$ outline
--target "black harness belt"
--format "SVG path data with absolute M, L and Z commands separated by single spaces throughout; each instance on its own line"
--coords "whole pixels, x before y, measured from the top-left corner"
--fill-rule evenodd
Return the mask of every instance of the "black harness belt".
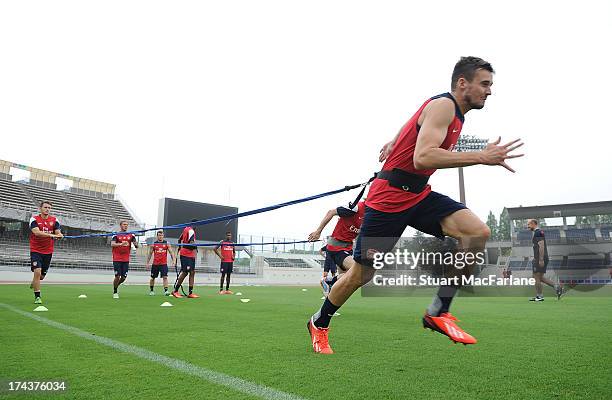
M 330 236 L 327 241 L 327 245 L 329 245 L 337 247 L 348 247 L 352 246 L 352 242 L 350 242 L 342 241 Z
M 390 171 L 379 171 L 376 176 L 379 179 L 383 179 L 388 181 L 390 186 L 398 188 L 410 193 L 420 193 L 425 189 L 428 182 L 429 176 L 416 174 L 396 168 Z

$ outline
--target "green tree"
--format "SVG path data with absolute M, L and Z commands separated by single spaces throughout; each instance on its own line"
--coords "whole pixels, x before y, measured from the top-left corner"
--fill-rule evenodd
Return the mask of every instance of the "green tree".
M 498 229 L 498 225 L 497 220 L 495 216 L 492 211 L 490 211 L 486 223 L 489 228 L 491 232 L 491 240 L 495 241 L 499 240 Z
M 499 217 L 498 230 L 498 240 L 503 241 L 509 241 L 511 238 L 510 225 L 510 221 L 508 215 L 507 209 L 505 207 Z
M 425 236 L 423 232 L 417 230 L 415 234 L 412 239 L 407 245 L 408 250 L 416 253 L 421 251 L 426 240 Z

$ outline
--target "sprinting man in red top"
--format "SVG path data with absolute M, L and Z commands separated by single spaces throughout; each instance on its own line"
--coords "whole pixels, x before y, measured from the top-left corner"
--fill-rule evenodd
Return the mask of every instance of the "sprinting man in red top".
M 129 264 L 132 245 L 137 249 L 139 246 L 136 237 L 131 233 L 127 233 L 129 223 L 123 219 L 120 223 L 120 231 L 113 235 L 111 241 L 113 264 L 115 276 L 113 282 L 113 298 L 119 299 L 118 288 L 127 278 L 129 270 Z
M 429 98 L 399 131 L 395 138 L 382 147 L 379 160 L 385 163 L 372 184 L 367 197 L 365 215 L 354 251 L 354 263 L 346 274 L 334 286 L 321 308 L 308 321 L 308 327 L 314 351 L 327 354 L 333 353 L 328 341 L 328 328 L 331 318 L 356 290 L 371 280 L 375 272 L 373 265 L 374 258 L 392 250 L 407 226 L 440 238 L 450 236 L 457 239 L 461 250 L 472 252 L 483 251 L 486 241 L 490 235 L 490 230 L 477 216 L 462 204 L 431 190 L 427 180 L 437 169 L 461 167 L 480 164 L 487 165 L 499 165 L 514 173 L 505 160 L 522 156 L 509 154 L 522 145 L 518 139 L 500 146 L 501 138 L 487 145 L 484 150 L 475 152 L 453 152 L 464 122 L 464 114 L 473 109 L 482 109 L 491 91 L 494 71 L 490 63 L 476 57 L 462 57 L 455 65 L 451 81 L 451 92 Z M 449 285 L 440 287 L 423 318 L 424 326 L 447 336 L 453 341 L 468 344 L 475 344 L 477 340 L 456 325 L 457 320 L 449 311 L 451 302 L 460 287 Z
M 33 290 L 36 304 L 42 304 L 40 285 L 42 280 L 44 280 L 49 268 L 54 248 L 54 239 L 59 239 L 63 237 L 60 224 L 56 217 L 49 214 L 53 205 L 48 201 L 44 201 L 40 203 L 40 215 L 33 215 L 30 219 L 30 244 L 31 270 L 33 273 L 33 279 L 30 286 Z

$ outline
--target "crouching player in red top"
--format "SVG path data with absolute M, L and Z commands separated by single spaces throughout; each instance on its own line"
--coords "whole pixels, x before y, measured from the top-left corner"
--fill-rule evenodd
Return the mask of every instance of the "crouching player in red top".
M 162 276 L 164 291 L 164 295 L 168 296 L 171 294 L 168 290 L 168 269 L 167 260 L 168 254 L 170 254 L 173 264 L 175 263 L 175 256 L 170 246 L 166 240 L 164 240 L 164 232 L 160 230 L 156 234 L 156 241 L 150 246 L 149 251 L 147 266 L 151 268 L 150 287 L 150 291 L 149 295 L 154 296 L 154 286 L 155 280 L 158 276 Z
M 49 269 L 54 247 L 54 239 L 59 239 L 63 237 L 60 224 L 56 218 L 49 214 L 52 207 L 51 203 L 47 201 L 40 202 L 40 214 L 30 218 L 30 244 L 31 270 L 33 273 L 33 279 L 30 286 L 33 290 L 36 304 L 42 304 L 40 286 L 42 279 L 43 281 Z
M 391 251 L 407 226 L 440 238 L 450 236 L 457 239 L 460 247 L 466 254 L 482 252 L 490 233 L 489 227 L 462 204 L 432 190 L 427 183 L 429 177 L 439 168 L 451 168 L 481 164 L 486 165 L 499 165 L 514 172 L 505 162 L 509 159 L 522 156 L 508 154 L 522 144 L 516 140 L 500 146 L 500 139 L 488 145 L 483 151 L 471 152 L 452 152 L 461 132 L 465 114 L 472 109 L 482 109 L 491 91 L 493 68 L 489 63 L 477 57 L 462 57 L 455 66 L 451 81 L 451 91 L 428 99 L 406 124 L 401 129 L 394 139 L 384 146 L 379 159 L 386 162 L 369 189 L 364 219 L 354 252 L 354 263 L 347 273 L 336 283 L 320 310 L 315 313 L 307 323 L 314 352 L 329 354 L 333 353 L 328 341 L 328 326 L 333 315 L 349 298 L 355 291 L 372 279 L 375 273 L 373 266 L 374 258 Z M 464 331 L 456 324 L 457 319 L 449 313 L 450 305 L 459 288 L 456 284 L 441 286 L 423 317 L 423 326 L 447 336 L 453 341 L 468 344 L 476 344 L 476 339 Z M 453 273 L 460 274 L 471 268 L 461 268 L 457 265 L 449 267 Z
M 233 271 L 233 263 L 235 259 L 235 247 L 232 241 L 232 235 L 230 231 L 226 232 L 226 237 L 214 250 L 217 255 L 221 260 L 220 270 L 221 274 L 219 294 L 233 294 L 233 292 L 229 290 L 230 282 L 230 278 Z M 223 291 L 224 279 L 226 279 L 226 287 Z
M 132 234 L 127 232 L 129 225 L 127 221 L 123 220 L 120 223 L 120 231 L 113 235 L 111 241 L 112 252 L 114 272 L 115 276 L 113 282 L 113 299 L 119 299 L 118 288 L 126 279 L 128 274 L 131 249 L 133 244 L 135 248 L 139 247 L 136 237 Z
M 309 235 L 308 240 L 313 241 L 318 240 L 324 228 L 335 216 L 339 217 L 334 230 L 328 240 L 327 244 L 321 250 L 325 252 L 325 261 L 323 275 L 321 283 L 326 297 L 338 278 L 337 271 L 337 267 L 344 272 L 348 271 L 353 262 L 353 241 L 359 234 L 365 211 L 365 202 L 361 201 L 357 205 L 346 207 L 341 206 L 328 211 L 316 230 Z M 329 279 L 328 275 L 331 271 L 333 278 Z

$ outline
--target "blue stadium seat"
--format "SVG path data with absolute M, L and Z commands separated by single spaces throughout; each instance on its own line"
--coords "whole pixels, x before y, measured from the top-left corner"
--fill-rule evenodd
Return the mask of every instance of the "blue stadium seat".
M 597 258 L 595 259 L 572 259 L 568 260 L 568 269 L 589 269 L 603 267 L 604 263 L 604 258 Z
M 548 240 L 559 240 L 561 239 L 560 230 L 558 229 L 548 229 L 544 228 L 543 230 L 545 235 L 545 238 Z
M 586 228 L 582 229 L 578 228 L 568 228 L 566 231 L 566 237 L 568 241 L 575 242 L 596 241 L 595 229 L 591 228 Z
M 517 240 L 522 241 L 520 242 L 527 241 L 531 241 L 533 236 L 533 232 L 529 230 L 522 230 L 517 232 Z

